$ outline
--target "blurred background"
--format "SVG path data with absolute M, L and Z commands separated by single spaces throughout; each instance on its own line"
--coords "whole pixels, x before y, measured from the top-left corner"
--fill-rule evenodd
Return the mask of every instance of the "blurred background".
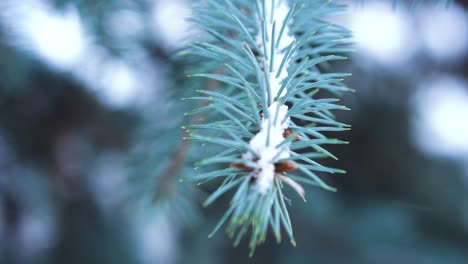
M 191 88 L 204 83 L 185 78 L 186 66 L 195 63 L 175 56 L 175 52 L 196 37 L 197 31 L 183 20 L 191 13 L 189 0 L 0 0 L 0 264 L 25 263 L 163 263 L 270 263 L 370 264 L 375 263 L 468 263 L 468 1 L 453 1 L 446 6 L 435 3 L 441 1 L 395 1 L 341 1 L 350 5 L 348 12 L 330 19 L 352 29 L 355 34 L 356 51 L 348 61 L 335 64 L 331 70 L 353 73 L 346 83 L 357 92 L 343 95 L 341 102 L 353 110 L 336 113 L 339 120 L 352 125 L 352 131 L 333 135 L 352 143 L 329 148 L 340 160 L 325 163 L 347 170 L 346 175 L 322 175 L 323 179 L 339 189 L 338 193 L 330 193 L 317 188 L 307 188 L 306 204 L 291 192 L 292 204 L 290 211 L 297 242 L 296 248 L 284 242 L 278 246 L 272 239 L 258 248 L 254 258 L 249 259 L 246 240 L 237 248 L 232 248 L 232 241 L 221 231 L 212 238 L 206 238 L 227 206 L 228 196 L 206 209 L 199 204 L 216 186 L 177 182 L 181 177 L 193 174 L 193 162 L 201 158 L 199 146 L 181 140 L 181 126 L 190 122 L 183 114 L 194 106 L 179 99 L 193 92 Z

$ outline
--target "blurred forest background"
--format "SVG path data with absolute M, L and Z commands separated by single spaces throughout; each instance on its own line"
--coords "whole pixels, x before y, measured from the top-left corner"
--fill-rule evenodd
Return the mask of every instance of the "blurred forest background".
M 352 143 L 330 148 L 340 160 L 327 162 L 348 172 L 344 175 L 322 175 L 323 179 L 339 189 L 338 193 L 330 193 L 317 188 L 307 188 L 305 204 L 290 191 L 293 202 L 290 211 L 298 246 L 294 247 L 285 242 L 278 246 L 273 239 L 258 248 L 255 257 L 249 260 L 246 242 L 234 249 L 230 240 L 223 231 L 210 238 L 206 237 L 228 205 L 228 197 L 205 209 L 199 204 L 216 186 L 177 182 L 182 177 L 194 173 L 192 168 L 203 149 L 181 139 L 183 132 L 181 126 L 190 122 L 183 114 L 191 109 L 191 104 L 180 100 L 205 83 L 186 79 L 185 67 L 194 63 L 174 56 L 176 50 L 197 37 L 184 20 L 190 13 L 190 0 L 0 0 L 0 263 L 85 263 L 89 264 L 150 263 L 263 263 L 380 264 L 391 263 L 468 264 L 468 1 L 453 1 L 447 7 L 421 0 L 416 6 L 400 0 L 394 8 L 391 1 L 341 1 L 350 4 L 349 12 L 331 19 L 355 31 L 356 52 L 347 61 L 334 64 L 332 70 L 353 73 L 346 83 L 357 92 L 343 95 L 340 102 L 353 110 L 337 113 L 338 120 L 352 125 L 352 131 L 333 135 Z

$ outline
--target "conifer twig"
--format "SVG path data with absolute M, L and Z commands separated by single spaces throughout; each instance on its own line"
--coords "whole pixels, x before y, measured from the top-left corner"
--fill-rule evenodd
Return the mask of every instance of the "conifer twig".
M 198 58 L 202 66 L 197 67 L 198 73 L 190 76 L 216 79 L 220 85 L 213 90 L 199 90 L 200 96 L 188 98 L 209 103 L 192 113 L 208 112 L 206 123 L 186 126 L 190 139 L 221 146 L 224 150 L 199 162 L 197 166 L 219 165 L 219 169 L 190 177 L 194 180 L 203 182 L 214 179 L 224 179 L 218 188 L 207 199 L 203 205 L 208 206 L 220 196 L 232 191 L 233 195 L 229 208 L 214 229 L 212 234 L 228 221 L 227 230 L 237 245 L 250 228 L 251 232 L 249 245 L 252 255 L 257 245 L 265 241 L 267 230 L 271 229 L 277 241 L 281 241 L 281 225 L 291 241 L 295 245 L 292 227 L 283 192 L 284 183 L 291 187 L 305 200 L 305 190 L 299 183 L 308 183 L 331 191 L 335 190 L 318 177 L 315 172 L 340 173 L 344 171 L 320 165 L 313 157 L 335 157 L 322 145 L 347 143 L 336 139 L 329 139 L 322 132 L 327 131 L 340 131 L 349 129 L 347 125 L 334 120 L 331 110 L 347 110 L 347 108 L 336 104 L 336 98 L 314 99 L 319 90 L 333 95 L 350 90 L 341 82 L 346 73 L 322 73 L 319 65 L 346 58 L 337 53 L 346 53 L 347 38 L 351 35 L 345 28 L 322 21 L 324 17 L 335 12 L 343 11 L 344 7 L 322 0 L 302 2 L 281 0 L 226 0 L 220 1 L 208 0 L 194 10 L 191 21 L 207 31 L 206 37 L 190 46 L 189 52 Z M 206 73 L 221 66 L 226 70 L 222 73 Z

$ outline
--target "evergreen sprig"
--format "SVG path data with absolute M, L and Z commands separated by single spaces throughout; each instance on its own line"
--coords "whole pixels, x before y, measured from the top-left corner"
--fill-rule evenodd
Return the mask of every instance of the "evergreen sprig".
M 281 226 L 285 229 L 291 243 L 295 244 L 292 226 L 287 207 L 287 199 L 283 192 L 284 184 L 289 185 L 305 200 L 303 187 L 298 183 L 318 186 L 330 191 L 336 191 L 318 176 L 315 172 L 341 173 L 345 171 L 320 165 L 315 159 L 326 157 L 337 158 L 323 147 L 327 144 L 341 144 L 346 142 L 327 137 L 323 132 L 348 130 L 349 126 L 335 120 L 331 110 L 346 110 L 347 108 L 337 104 L 336 95 L 350 90 L 341 82 L 347 73 L 324 73 L 323 69 L 332 61 L 346 59 L 342 55 L 348 52 L 347 40 L 351 33 L 344 28 L 325 21 L 327 15 L 344 10 L 343 6 L 324 0 L 296 1 L 264 0 L 260 1 L 242 0 L 206 0 L 193 10 L 193 16 L 190 20 L 205 32 L 202 39 L 190 46 L 187 53 L 199 58 L 199 71 L 188 76 L 208 78 L 220 83 L 216 89 L 202 89 L 197 91 L 200 95 L 189 99 L 204 102 L 200 107 L 187 114 L 203 115 L 204 123 L 185 126 L 189 139 L 220 145 L 219 152 L 197 163 L 197 167 L 208 166 L 213 170 L 188 178 L 202 183 L 216 179 L 222 179 L 221 185 L 203 202 L 206 207 L 228 191 L 234 191 L 229 208 L 214 229 L 210 237 L 228 220 L 227 230 L 236 246 L 251 227 L 250 251 L 252 255 L 257 245 L 265 241 L 269 226 L 277 240 L 281 242 Z M 332 98 L 323 98 L 323 94 L 331 94 Z M 319 100 L 317 93 L 322 94 Z

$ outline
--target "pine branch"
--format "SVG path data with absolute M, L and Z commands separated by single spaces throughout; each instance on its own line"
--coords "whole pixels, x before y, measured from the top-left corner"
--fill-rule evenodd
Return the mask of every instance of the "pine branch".
M 344 110 L 348 108 L 336 104 L 336 98 L 315 99 L 316 95 L 321 90 L 336 94 L 351 90 L 342 83 L 343 73 L 323 73 L 319 70 L 325 63 L 346 58 L 339 54 L 348 52 L 346 45 L 350 33 L 342 27 L 325 22 L 323 18 L 333 13 L 341 11 L 345 8 L 323 0 L 310 1 L 306 4 L 296 1 L 210 0 L 194 10 L 194 17 L 190 20 L 205 30 L 207 36 L 190 47 L 189 52 L 200 60 L 206 72 L 197 72 L 189 76 L 214 79 L 223 84 L 215 91 L 199 90 L 201 95 L 187 99 L 206 101 L 207 105 L 191 112 L 193 114 L 205 111 L 206 124 L 186 126 L 190 139 L 219 145 L 224 148 L 218 153 L 199 162 L 197 167 L 216 164 L 221 165 L 206 173 L 190 178 L 197 181 L 224 179 L 219 188 L 208 197 L 203 205 L 208 206 L 227 192 L 235 191 L 229 208 L 213 231 L 212 235 L 228 220 L 227 230 L 236 245 L 251 228 L 250 249 L 252 255 L 257 245 L 265 241 L 267 230 L 271 229 L 277 241 L 281 241 L 281 226 L 285 229 L 291 243 L 295 244 L 292 226 L 282 190 L 286 183 L 305 200 L 305 192 L 300 183 L 318 186 L 331 191 L 336 191 L 318 177 L 314 172 L 343 173 L 342 170 L 322 166 L 313 158 L 336 157 L 324 149 L 323 145 L 347 143 L 339 140 L 327 138 L 321 131 L 340 131 L 349 129 L 348 125 L 335 121 L 331 111 L 335 109 Z M 223 73 L 209 73 L 221 68 Z M 299 171 L 298 175 L 290 175 L 290 171 Z

